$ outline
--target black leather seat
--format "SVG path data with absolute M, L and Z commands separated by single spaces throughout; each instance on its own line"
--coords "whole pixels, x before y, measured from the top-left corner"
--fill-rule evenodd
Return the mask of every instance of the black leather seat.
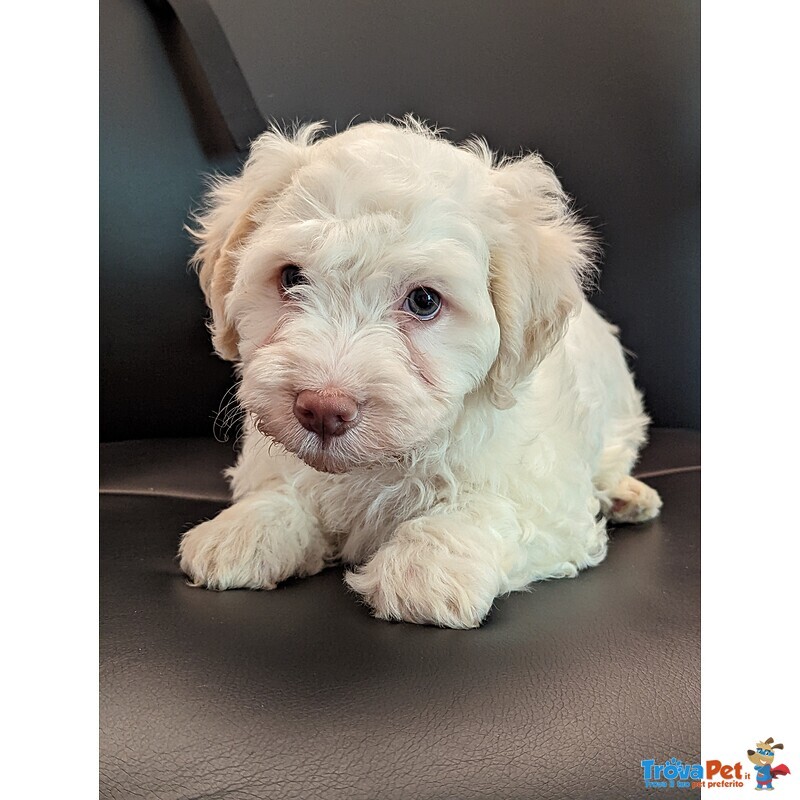
M 104 797 L 335 798 L 644 798 L 639 761 L 649 757 L 696 759 L 699 753 L 699 442 L 695 432 L 656 429 L 640 469 L 665 500 L 662 517 L 643 526 L 616 529 L 606 562 L 576 579 L 536 584 L 531 592 L 500 599 L 486 624 L 477 631 L 454 631 L 378 622 L 346 591 L 339 568 L 265 592 L 209 592 L 186 585 L 174 558 L 180 533 L 190 525 L 219 512 L 227 494 L 219 472 L 232 456 L 230 447 L 210 440 L 180 439 L 107 443 L 102 446 L 102 785 Z
M 191 247 L 180 228 L 209 168 L 234 169 L 242 155 L 204 150 L 188 106 L 207 101 L 179 89 L 180 35 L 174 19 L 131 0 L 108 0 L 101 7 L 101 209 L 102 428 L 101 463 L 101 796 L 109 798 L 482 798 L 637 798 L 645 796 L 641 759 L 697 761 L 700 747 L 699 441 L 696 367 L 696 201 L 691 178 L 649 187 L 660 215 L 634 208 L 636 191 L 616 185 L 602 170 L 584 186 L 587 203 L 611 197 L 597 213 L 613 239 L 599 303 L 623 327 L 624 339 L 640 356 L 635 366 L 657 424 L 638 469 L 665 499 L 662 517 L 648 524 L 614 529 L 607 561 L 573 580 L 547 582 L 498 600 L 485 626 L 475 631 L 456 631 L 375 621 L 343 584 L 340 568 L 267 592 L 211 592 L 187 586 L 174 559 L 181 532 L 222 509 L 229 495 L 221 473 L 234 459 L 234 445 L 213 440 L 214 415 L 232 381 L 228 367 L 211 356 L 201 293 L 185 266 Z M 662 86 L 685 80 L 694 91 L 694 19 L 677 4 L 620 4 L 596 39 L 626 70 L 625 46 L 643 59 L 633 92 L 646 118 L 663 121 L 662 99 L 647 92 L 648 80 Z M 658 138 L 668 161 L 681 146 L 692 169 L 694 121 L 688 111 Z M 648 53 L 623 31 L 627 14 L 633 30 L 664 25 L 664 51 Z M 636 170 L 648 171 L 646 132 L 638 131 L 627 149 Z M 680 252 L 656 246 L 682 218 L 687 226 Z M 580 141 L 604 135 L 601 123 L 573 138 L 562 155 L 581 160 Z M 519 4 L 516 25 L 522 25 L 554 4 Z M 246 47 L 246 26 L 239 18 L 229 35 Z M 295 14 L 289 2 L 272 6 L 275 21 Z M 665 57 L 671 37 L 684 41 L 684 54 Z M 252 89 L 262 108 L 273 76 Z M 513 139 L 518 117 L 492 128 Z M 564 43 L 540 35 L 537 46 L 557 51 Z M 696 797 L 694 790 L 666 790 L 657 797 Z M 637 223 L 627 245 L 625 208 Z M 237 4 L 240 13 L 256 14 L 260 4 Z M 574 194 L 582 166 L 571 161 Z M 244 72 L 256 59 L 251 51 L 241 57 Z M 214 4 L 223 22 L 233 6 Z M 647 238 L 654 256 L 645 263 L 643 255 Z M 485 133 L 465 116 L 458 123 Z

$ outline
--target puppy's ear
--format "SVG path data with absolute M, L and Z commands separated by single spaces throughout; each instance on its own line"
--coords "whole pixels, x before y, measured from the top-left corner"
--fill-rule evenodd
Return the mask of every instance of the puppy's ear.
M 238 338 L 235 322 L 227 311 L 226 302 L 235 279 L 240 251 L 258 225 L 257 217 L 281 192 L 289 183 L 294 172 L 305 163 L 308 149 L 325 124 L 321 122 L 300 127 L 290 136 L 273 127 L 253 142 L 249 156 L 240 174 L 234 177 L 214 179 L 205 198 L 205 210 L 194 216 L 194 228 L 189 230 L 198 245 L 191 262 L 197 271 L 207 304 L 211 311 L 210 329 L 215 350 L 224 359 L 235 361 L 239 359 Z
M 593 272 L 593 258 L 596 252 L 595 242 L 588 228 L 577 220 L 570 211 L 569 201 L 553 171 L 535 154 L 521 159 L 502 163 L 493 170 L 492 177 L 500 192 L 500 223 L 490 253 L 490 288 L 500 331 L 499 354 L 488 376 L 492 402 L 499 408 L 509 408 L 515 404 L 513 389 L 522 380 L 527 377 L 564 334 L 570 317 L 579 307 L 583 296 L 583 286 Z

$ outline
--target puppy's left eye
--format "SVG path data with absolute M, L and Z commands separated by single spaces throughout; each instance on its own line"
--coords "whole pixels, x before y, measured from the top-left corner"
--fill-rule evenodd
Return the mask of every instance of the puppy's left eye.
M 281 273 L 281 284 L 284 289 L 291 289 L 299 285 L 309 283 L 306 277 L 298 266 L 290 264 L 284 267 Z
M 424 287 L 417 287 L 411 291 L 405 299 L 402 309 L 412 314 L 421 320 L 430 320 L 437 316 L 441 308 L 441 298 L 439 294 L 430 288 Z

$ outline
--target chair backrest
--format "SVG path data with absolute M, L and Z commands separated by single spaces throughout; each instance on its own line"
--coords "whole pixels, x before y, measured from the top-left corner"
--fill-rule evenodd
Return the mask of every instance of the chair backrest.
M 479 133 L 500 151 L 538 150 L 553 167 L 604 241 L 605 255 L 599 292 L 591 300 L 622 328 L 624 345 L 637 355 L 632 364 L 656 425 L 699 428 L 700 90 L 699 4 L 682 0 L 616 0 L 611 4 L 584 0 L 475 0 L 340 1 L 333 4 L 294 0 L 209 3 L 223 29 L 264 119 L 324 119 L 340 130 L 352 120 L 400 116 L 409 111 L 449 129 L 454 140 Z M 211 435 L 215 414 L 232 380 L 232 369 L 212 355 L 201 292 L 186 266 L 192 245 L 182 228 L 202 194 L 204 173 L 235 170 L 241 161 L 205 83 L 190 76 L 194 55 L 180 25 L 162 5 L 131 0 L 105 0 L 101 5 L 101 248 L 101 438 L 105 440 L 167 436 Z

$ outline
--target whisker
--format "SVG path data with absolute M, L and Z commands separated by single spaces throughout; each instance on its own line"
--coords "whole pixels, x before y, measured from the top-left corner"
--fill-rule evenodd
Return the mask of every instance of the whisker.
M 213 427 L 213 432 L 215 440 L 222 443 L 227 443 L 230 439 L 230 434 L 236 424 L 241 420 L 243 413 L 238 403 L 237 392 L 241 381 L 237 381 L 227 389 L 214 416 Z M 241 434 L 237 434 L 236 441 L 237 443 Z

